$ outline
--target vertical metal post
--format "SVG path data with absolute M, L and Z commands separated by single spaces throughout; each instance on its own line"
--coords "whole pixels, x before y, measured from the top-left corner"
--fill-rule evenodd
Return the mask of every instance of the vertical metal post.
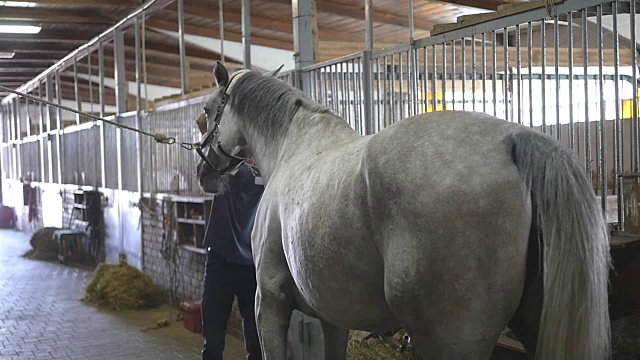
M 302 68 L 314 64 L 316 55 L 315 52 L 317 40 L 313 29 L 317 29 L 315 14 L 315 0 L 292 0 L 293 12 L 294 52 L 294 57 L 296 69 L 301 76 L 301 83 L 302 89 L 306 96 L 310 96 L 310 73 L 301 74 Z M 247 35 L 250 29 L 249 18 L 249 0 L 243 0 L 243 22 L 246 17 L 246 24 L 243 23 L 243 42 L 245 38 L 244 34 L 246 27 Z M 248 36 L 245 45 L 245 66 L 250 67 L 250 56 L 249 52 L 250 40 Z
M 52 153 L 53 151 L 51 141 L 51 134 L 52 126 L 51 126 L 53 119 L 52 113 L 53 109 L 48 105 L 46 105 L 47 112 L 46 121 L 46 129 L 48 141 L 47 142 L 47 148 L 48 168 L 46 169 L 48 182 L 53 183 L 53 174 Z M 52 103 L 54 99 L 53 94 L 53 79 L 51 75 L 47 75 L 45 84 L 46 90 L 46 99 Z
M 62 118 L 62 111 L 60 107 L 57 110 L 56 122 L 56 126 L 57 130 L 56 135 L 57 139 L 56 144 L 56 154 L 57 152 L 56 161 L 57 178 L 59 186 L 63 184 L 63 163 L 62 144 L 63 138 L 62 134 L 64 130 L 63 129 L 64 121 Z M 56 69 L 55 73 L 56 91 L 56 97 L 58 105 L 61 105 L 62 99 L 62 89 L 60 77 L 60 69 Z
M 220 51 L 221 61 L 224 65 L 225 62 L 224 43 L 224 17 L 223 4 L 223 0 L 218 0 L 219 20 L 219 33 L 221 50 Z
M 135 125 L 137 129 L 142 129 L 142 97 L 141 80 L 142 76 L 141 49 L 141 27 L 140 18 L 136 16 L 134 25 L 135 27 L 135 51 L 136 73 L 136 121 Z M 136 136 L 136 153 L 138 154 L 137 163 L 137 189 L 141 197 L 143 192 L 142 173 L 142 141 L 141 134 L 137 133 Z
M 373 50 L 374 39 L 373 26 L 373 7 L 372 0 L 365 0 L 365 21 L 366 25 L 365 32 L 365 50 L 369 51 Z
M 547 58 L 546 49 L 546 23 L 544 19 L 540 21 L 541 31 L 541 59 L 542 63 L 541 72 L 542 73 L 541 80 L 541 93 L 542 105 L 541 109 L 542 113 L 542 132 L 546 134 L 546 101 L 543 99 L 546 99 L 546 62 Z
M 554 63 L 556 91 L 556 129 L 557 135 L 556 137 L 558 141 L 561 141 L 561 137 L 562 129 L 560 121 L 560 92 L 559 69 L 559 60 L 560 56 L 559 49 L 559 35 L 558 20 L 558 16 L 556 13 L 554 16 L 554 55 L 555 53 Z
M 116 118 L 127 111 L 126 102 L 128 97 L 125 67 L 124 41 L 123 32 L 120 30 L 115 30 L 114 39 L 114 54 L 115 60 L 114 64 L 115 68 L 114 70 L 116 85 Z M 122 190 L 123 186 L 121 140 L 121 130 L 118 126 L 116 129 L 116 150 L 118 162 L 117 166 L 118 170 L 117 179 L 118 177 L 118 189 Z
M 604 59 L 604 55 L 603 50 L 604 44 L 602 24 L 602 5 L 597 5 L 597 21 L 598 43 L 599 88 L 600 98 L 600 122 L 599 120 L 600 146 L 599 153 L 600 155 L 599 168 L 601 187 L 601 202 L 603 214 L 606 219 L 607 201 L 607 179 L 607 164 L 606 160 L 607 154 L 606 125 L 606 121 L 604 93 L 603 65 Z
M 585 106 L 584 133 L 585 164 L 585 168 L 590 184 L 592 181 L 591 158 L 591 141 L 590 132 L 589 109 L 588 79 L 588 30 L 587 10 L 583 9 L 581 14 L 582 18 L 582 33 L 583 55 L 584 83 Z
M 50 102 L 54 102 L 53 91 L 53 79 L 51 75 L 47 75 L 45 82 L 45 92 L 46 100 Z M 50 105 L 45 105 L 46 113 L 44 119 L 45 123 L 43 131 L 49 133 L 52 129 L 52 125 L 53 117 L 52 113 L 53 109 Z
M 575 135 L 574 118 L 573 87 L 573 81 L 574 75 L 573 71 L 574 59 L 574 50 L 573 27 L 573 12 L 568 12 L 568 24 L 569 22 L 568 31 L 569 45 L 568 58 L 569 80 L 569 85 L 568 95 L 570 100 L 569 117 L 569 148 L 573 150 L 575 147 Z
M 364 114 L 364 123 L 365 125 L 364 134 L 368 135 L 376 133 L 376 128 L 373 116 L 373 67 L 371 57 L 374 43 L 373 24 L 373 7 L 372 0 L 365 0 L 365 21 L 366 25 L 365 30 L 365 50 L 362 54 L 362 83 Z M 378 85 L 380 80 L 378 79 Z
M 630 23 L 632 52 L 631 50 L 632 58 L 632 75 L 633 83 L 632 87 L 633 91 L 632 96 L 632 129 L 636 129 L 632 133 L 631 150 L 633 163 L 632 168 L 634 172 L 638 172 L 640 167 L 639 152 L 638 146 L 639 142 L 638 135 L 639 120 L 638 113 L 638 88 L 637 81 L 638 77 L 637 56 L 636 18 L 636 1 L 630 1 Z
M 184 0 L 177 0 L 178 8 L 178 26 L 179 46 L 180 64 L 181 86 L 181 92 L 183 96 L 188 90 L 187 69 L 185 44 L 184 35 Z
M 241 14 L 242 20 L 242 42 L 244 51 L 243 54 L 244 68 L 251 69 L 251 34 L 250 11 L 250 0 L 242 0 Z M 302 3 L 302 10 L 308 10 L 308 12 L 298 13 L 299 16 L 304 16 L 308 14 L 309 18 L 311 14 L 310 0 L 293 0 L 294 7 L 293 11 L 294 17 L 294 44 L 295 42 L 295 34 L 296 30 L 300 31 L 300 29 L 296 29 L 295 25 L 296 21 L 295 15 L 296 13 L 296 5 L 298 2 Z M 310 27 L 308 31 L 312 31 Z M 304 44 L 308 46 L 312 44 Z M 303 5 L 309 5 L 306 7 Z M 305 23 L 304 19 L 302 22 Z
M 74 90 L 76 102 L 76 107 L 78 111 L 82 111 L 82 102 L 81 100 L 79 86 L 78 73 L 77 58 L 74 58 L 73 61 L 74 83 Z M 80 125 L 80 116 L 81 115 L 77 114 L 75 115 L 76 121 L 76 125 Z
M 43 123 L 45 118 L 44 113 L 44 108 L 42 103 L 38 103 L 39 110 L 38 113 L 39 123 L 38 127 L 39 131 L 39 140 L 40 158 L 39 156 L 40 162 L 40 177 L 39 181 L 46 182 L 45 171 L 45 158 L 44 137 L 43 132 L 44 128 Z M 38 84 L 38 97 L 43 99 L 43 93 L 42 88 L 43 84 L 41 80 Z
M 522 124 L 522 70 L 521 39 L 521 28 L 519 23 L 516 27 L 516 55 L 517 77 L 516 81 L 517 91 L 517 112 L 518 110 L 517 117 L 518 124 Z
M 105 114 L 104 79 L 104 45 L 101 41 L 98 46 L 98 59 L 99 81 L 99 107 L 100 117 L 104 118 Z M 99 122 L 100 140 L 100 147 L 99 160 L 101 172 L 101 177 L 100 182 L 101 186 L 106 187 L 106 177 L 105 154 L 105 124 L 101 121 Z
M 121 114 L 126 112 L 127 108 L 126 104 L 128 91 L 127 86 L 125 59 L 124 33 L 120 30 L 114 30 L 114 68 L 115 82 L 116 104 L 116 113 Z
M 614 68 L 615 104 L 615 113 L 616 113 L 614 126 L 615 132 L 614 137 L 615 171 L 615 175 L 614 179 L 617 198 L 618 230 L 624 231 L 624 215 L 623 200 L 621 190 L 621 185 L 622 179 L 617 176 L 624 172 L 622 133 L 622 128 L 623 124 L 621 119 L 619 85 L 619 48 L 618 15 L 618 1 L 612 2 L 613 24 L 613 39 L 614 61 Z
M 503 47 L 504 55 L 503 53 L 504 61 L 504 73 L 503 77 L 504 101 L 505 121 L 512 121 L 509 110 L 510 110 L 510 98 L 509 94 L 511 81 L 511 77 L 509 65 L 509 59 L 508 36 L 508 28 L 505 27 L 503 30 Z

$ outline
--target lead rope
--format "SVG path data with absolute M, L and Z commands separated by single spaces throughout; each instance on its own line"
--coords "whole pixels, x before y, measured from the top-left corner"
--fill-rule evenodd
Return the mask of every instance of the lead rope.
M 0 89 L 34 101 L 68 111 L 91 119 L 105 122 L 115 126 L 139 133 L 146 136 L 152 137 L 156 142 L 170 145 L 176 143 L 176 139 L 159 133 L 155 134 L 109 120 L 104 119 L 94 115 L 76 110 L 65 106 L 56 104 L 52 102 L 27 94 L 0 85 Z M 193 146 L 195 144 L 187 143 L 180 143 L 185 149 L 189 145 Z

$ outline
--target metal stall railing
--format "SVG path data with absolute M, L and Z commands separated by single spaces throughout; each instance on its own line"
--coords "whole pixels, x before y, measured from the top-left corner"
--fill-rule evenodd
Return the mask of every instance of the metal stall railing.
M 310 88 L 309 94 L 312 99 L 319 103 L 332 109 L 334 113 L 346 120 L 353 129 L 361 134 L 366 134 L 365 129 L 363 87 L 363 53 L 359 53 L 306 67 L 302 69 L 302 78 L 308 79 Z
M 198 158 L 193 152 L 187 151 L 178 146 L 168 146 L 161 144 L 147 142 L 147 145 L 142 149 L 148 154 L 144 157 L 149 160 L 151 165 L 146 167 L 144 179 L 144 188 L 151 192 L 168 193 L 187 195 L 200 195 L 201 193 L 196 175 L 196 166 Z M 149 132 L 164 134 L 182 141 L 195 142 L 199 140 L 200 134 L 194 121 L 201 113 L 207 97 L 201 97 L 195 99 L 187 100 L 159 107 L 147 114 L 145 123 Z

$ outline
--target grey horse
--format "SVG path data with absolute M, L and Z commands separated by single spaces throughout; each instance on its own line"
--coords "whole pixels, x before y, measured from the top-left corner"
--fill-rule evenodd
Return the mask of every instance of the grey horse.
M 446 111 L 418 115 L 401 121 L 371 136 L 360 136 L 330 110 L 305 98 L 301 92 L 273 77 L 242 70 L 231 74 L 218 62 L 213 71 L 218 88 L 207 101 L 198 124 L 204 136 L 198 174 L 203 191 L 219 192 L 223 175 L 245 158 L 254 157 L 266 184 L 252 233 L 253 255 L 257 272 L 256 317 L 265 360 L 287 359 L 286 337 L 292 311 L 296 309 L 321 320 L 325 338 L 325 359 L 346 359 L 348 329 L 387 332 L 404 326 L 423 359 L 488 359 L 502 330 L 508 325 L 521 341 L 529 354 L 537 359 L 599 360 L 609 358 L 610 346 L 607 286 L 610 265 L 607 227 L 589 181 L 573 153 L 549 137 L 525 127 L 479 113 Z

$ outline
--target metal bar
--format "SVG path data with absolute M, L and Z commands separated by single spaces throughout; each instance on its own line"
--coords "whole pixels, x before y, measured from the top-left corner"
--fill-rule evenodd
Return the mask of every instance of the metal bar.
M 374 42 L 373 21 L 373 7 L 372 0 L 365 0 L 365 25 L 366 23 L 365 32 L 365 51 L 372 51 Z
M 391 84 L 391 120 L 390 118 L 391 122 L 390 124 L 392 124 L 396 122 L 396 109 L 395 82 L 396 75 L 395 66 L 395 56 L 391 54 L 391 80 L 390 78 Z
M 409 12 L 408 16 L 409 20 L 409 34 L 410 40 L 413 40 L 415 35 L 414 24 L 414 9 L 413 0 L 409 0 Z
M 476 38 L 474 35 L 472 38 L 471 48 L 472 54 L 472 101 L 473 105 L 472 107 L 472 111 L 476 111 L 476 75 L 477 71 L 476 62 Z
M 185 31 L 184 18 L 184 0 L 177 0 L 177 8 L 178 27 L 179 47 L 180 65 L 181 87 L 181 94 L 183 95 L 187 93 L 189 84 L 188 85 L 187 72 L 187 67 L 185 43 L 184 35 Z
M 541 59 L 542 63 L 541 72 L 542 70 L 541 89 L 541 93 L 542 104 L 541 108 L 542 126 L 542 132 L 546 134 L 546 101 L 543 100 L 546 99 L 546 83 L 545 79 L 546 71 L 546 62 L 547 58 L 546 51 L 546 20 L 542 19 L 540 23 L 541 27 L 541 53 L 542 57 Z
M 461 46 L 462 66 L 462 70 L 461 68 L 462 76 L 462 103 L 463 107 L 462 110 L 465 111 L 466 109 L 466 54 L 466 38 L 462 38 L 461 41 Z M 454 80 L 452 81 L 455 81 L 455 71 L 453 72 L 454 76 Z
M 78 74 L 77 59 L 74 59 L 73 65 L 74 79 L 74 88 L 76 103 L 76 107 L 79 112 L 83 111 L 82 110 L 82 102 L 80 97 L 80 93 L 78 79 Z M 80 116 L 80 115 L 76 113 L 76 125 L 79 125 L 81 121 Z
M 569 42 L 568 61 L 569 76 L 568 85 L 568 95 L 570 100 L 569 115 L 569 148 L 573 150 L 575 149 L 575 128 L 574 123 L 573 82 L 574 52 L 573 25 L 573 12 L 569 12 L 568 15 L 569 20 L 568 33 Z
M 455 110 L 456 108 L 456 45 L 456 41 L 452 39 L 451 46 L 452 53 L 451 60 L 451 65 L 452 95 L 452 109 Z M 433 75 L 434 77 L 434 81 L 436 81 L 436 75 L 435 71 Z M 434 112 L 435 110 L 435 93 L 434 95 Z
M 559 60 L 560 56 L 559 49 L 559 40 L 558 16 L 556 13 L 554 16 L 554 52 L 555 56 L 554 61 L 555 76 L 556 92 L 556 137 L 559 142 L 561 140 L 561 136 L 562 130 L 560 122 L 560 92 L 559 69 Z
M 47 76 L 45 83 L 46 89 L 46 98 L 49 102 L 53 102 L 54 98 L 53 90 L 54 92 L 53 83 L 53 79 L 51 76 Z M 46 105 L 47 113 L 47 115 L 46 120 L 47 118 L 46 131 L 47 133 L 51 132 L 52 128 L 53 114 L 51 113 L 55 110 L 49 105 Z
M 57 109 L 57 117 L 56 119 L 58 132 L 57 130 L 56 135 L 56 162 L 57 176 L 58 184 L 62 185 L 63 181 L 63 167 L 62 144 L 63 138 L 61 137 L 63 129 L 62 110 L 59 106 Z M 55 73 L 56 87 L 56 97 L 58 105 L 61 105 L 62 93 L 60 78 L 60 70 L 56 69 Z
M 433 71 L 431 73 L 433 74 L 433 78 L 431 81 L 431 101 L 432 107 L 431 111 L 435 112 L 438 108 L 438 92 L 437 88 L 438 84 L 437 85 L 438 78 L 436 75 L 438 74 L 437 61 L 437 54 L 436 47 L 434 44 L 431 50 L 431 59 L 433 67 Z
M 423 48 L 423 79 L 422 84 L 423 90 L 422 88 L 424 100 L 423 98 L 424 113 L 428 111 L 428 81 L 429 75 L 428 77 L 429 72 L 428 67 L 428 52 L 426 47 Z
M 615 133 L 614 137 L 615 181 L 615 189 L 617 197 L 618 229 L 624 232 L 624 216 L 623 199 L 621 191 L 621 185 L 622 179 L 618 177 L 624 172 L 623 151 L 623 136 L 622 129 L 623 125 L 621 117 L 619 83 L 619 42 L 618 19 L 618 1 L 612 1 L 612 7 L 614 62 L 614 70 L 615 78 L 614 82 L 615 90 L 615 108 L 616 116 L 614 125 Z
M 93 83 L 92 72 L 93 74 L 92 68 L 91 53 L 90 51 L 87 57 L 88 65 L 88 74 L 89 90 L 90 110 L 91 113 L 94 113 Z
M 224 42 L 225 42 L 224 31 L 224 13 L 223 6 L 224 0 L 218 0 L 219 20 L 220 45 L 221 47 L 220 53 L 221 61 L 224 65 L 225 61 Z
M 141 55 L 142 51 L 141 44 L 141 29 L 140 18 L 135 18 L 135 61 L 136 67 L 135 71 L 136 85 L 136 110 L 135 127 L 141 130 L 142 124 L 142 95 L 141 80 L 143 75 L 142 70 Z M 142 135 L 140 133 L 136 133 L 136 140 L 135 144 L 137 157 L 136 169 L 137 173 L 137 190 L 140 194 L 144 193 L 142 176 L 143 168 Z
M 99 109 L 100 117 L 103 118 L 105 117 L 105 112 L 104 81 L 104 46 L 102 42 L 100 42 L 98 50 L 98 59 L 99 81 Z
M 588 82 L 587 78 L 588 72 L 588 34 L 587 29 L 588 25 L 587 16 L 587 10 L 583 9 L 581 14 L 582 18 L 582 34 L 583 56 L 584 75 L 585 75 L 584 85 L 585 105 L 584 133 L 585 155 L 585 168 L 590 183 L 592 182 L 591 169 L 591 144 L 589 114 L 589 110 L 588 103 L 589 105 Z
M 381 130 L 384 126 L 380 123 L 384 118 L 383 108 L 382 101 L 384 97 L 384 89 L 381 89 L 381 81 L 384 86 L 385 82 L 382 79 L 382 73 L 380 59 L 379 59 L 375 59 L 376 63 L 377 76 L 377 80 L 376 84 L 377 88 L 376 100 L 377 110 L 377 121 L 374 123 L 376 124 L 373 130 L 375 134 L 376 133 Z
M 486 96 L 486 89 L 487 75 L 486 68 L 487 64 L 486 59 L 486 33 L 482 33 L 482 47 L 481 45 L 482 51 L 482 89 L 483 95 L 482 93 L 483 105 L 483 112 L 485 113 L 487 112 L 486 105 L 487 101 Z
M 534 128 L 533 121 L 533 87 L 531 78 L 532 70 L 532 41 L 533 36 L 532 31 L 532 23 L 528 21 L 527 28 L 527 40 L 528 62 L 528 70 L 529 78 L 528 82 L 529 92 L 529 124 L 530 128 Z
M 99 90 L 99 107 L 100 117 L 104 119 L 105 115 L 104 78 L 104 44 L 100 41 L 98 49 Z M 101 174 L 100 185 L 106 188 L 106 181 L 105 136 L 104 122 L 99 121 L 100 143 L 99 163 L 100 163 Z
M 602 5 L 597 6 L 597 19 L 599 70 L 600 114 L 599 131 L 600 135 L 599 150 L 600 157 L 599 168 L 601 191 L 601 203 L 603 215 L 606 215 L 607 205 L 607 172 L 606 161 L 607 151 L 606 126 L 604 92 L 603 67 L 604 58 L 603 49 L 604 45 L 602 25 Z
M 404 118 L 404 102 L 403 85 L 404 87 L 403 80 L 403 73 L 404 75 L 403 63 L 402 58 L 403 60 L 403 53 L 399 53 L 401 54 L 398 54 L 399 62 L 399 69 L 400 73 L 399 84 L 399 116 L 398 120 L 400 120 Z
M 245 68 L 250 69 L 251 67 L 251 10 L 249 0 L 242 0 L 242 45 L 244 49 L 243 55 L 244 65 Z M 294 31 L 301 30 L 296 28 Z M 299 3 L 299 1 L 295 1 L 295 3 Z M 308 31 L 311 31 L 310 27 Z
M 497 116 L 497 108 L 498 104 L 497 99 L 497 56 L 496 43 L 497 41 L 496 36 L 496 32 L 494 29 L 492 32 L 492 50 L 493 60 L 492 69 L 493 103 L 493 108 L 494 116 Z
M 502 81 L 503 83 L 504 95 L 503 102 L 504 100 L 505 116 L 505 120 L 510 122 L 509 103 L 509 89 L 510 75 L 510 71 L 508 63 L 509 58 L 508 57 L 508 29 L 505 27 L 503 30 L 503 41 L 504 63 L 504 76 Z
M 118 29 L 122 30 L 123 27 L 130 25 L 135 17 L 144 12 L 150 15 L 155 11 L 160 10 L 173 2 L 173 0 L 150 0 L 120 21 L 89 41 L 89 42 L 75 50 L 25 84 L 16 90 L 20 92 L 27 92 L 48 75 L 53 73 L 69 64 L 75 58 L 87 54 L 91 48 L 95 48 L 101 40 L 105 40 L 112 37 L 115 30 Z M 2 100 L 2 104 L 6 104 L 17 95 L 14 94 L 10 94 Z
M 351 95 L 351 78 L 352 80 L 350 65 L 349 67 L 349 62 L 343 63 L 344 69 L 343 74 L 344 78 L 343 89 L 346 93 L 346 106 L 345 117 L 355 130 L 357 131 L 357 127 L 352 116 L 351 108 L 352 110 Z
M 638 138 L 638 129 L 639 125 L 638 120 L 638 88 L 637 81 L 638 77 L 637 68 L 637 54 L 636 47 L 637 49 L 636 22 L 636 1 L 630 1 L 630 15 L 631 43 L 634 47 L 632 52 L 632 78 L 634 79 L 632 88 L 633 88 L 632 100 L 633 126 L 634 132 L 632 132 L 633 139 L 631 143 L 632 149 L 633 171 L 638 172 L 640 168 L 639 162 L 640 150 L 637 146 L 640 142 Z
M 386 127 L 389 123 L 387 120 L 390 113 L 390 102 L 388 106 L 387 104 L 390 99 L 390 87 L 388 79 L 389 75 L 387 57 L 383 57 L 384 67 L 384 94 L 384 107 L 383 105 L 384 116 L 383 123 L 379 130 L 381 130 Z M 386 95 L 389 94 L 389 96 Z
M 362 70 L 361 72 L 362 76 L 362 88 L 364 112 L 364 125 L 365 123 L 364 133 L 367 135 L 375 134 L 376 130 L 375 123 L 373 117 L 373 103 L 374 99 L 373 82 L 373 72 L 371 58 L 371 51 L 364 51 L 362 57 L 362 62 L 358 63 Z M 361 93 L 358 89 L 357 94 Z
M 447 106 L 446 105 L 446 79 L 447 75 L 446 60 L 446 42 L 442 42 L 442 65 L 443 69 L 442 74 L 442 81 L 441 85 L 442 95 L 442 110 L 446 110 Z M 434 82 L 436 81 L 435 74 L 436 74 L 434 71 Z M 456 69 L 452 69 L 452 73 L 454 73 Z M 434 63 L 434 68 L 435 66 L 435 61 Z M 436 100 L 437 102 L 437 98 L 436 96 Z
M 116 30 L 114 37 L 114 73 L 115 77 L 116 111 L 119 114 L 125 113 L 127 109 L 126 103 L 127 99 L 127 82 L 126 77 L 125 56 L 124 35 L 122 31 Z
M 521 29 L 520 25 L 516 25 L 516 50 L 517 82 L 517 118 L 518 124 L 523 124 L 522 113 L 522 67 L 521 44 Z
M 42 182 L 46 182 L 45 161 L 45 156 L 44 139 L 42 136 L 39 140 L 40 158 L 39 156 L 40 166 L 40 176 L 39 180 Z M 42 103 L 38 103 L 39 109 L 39 127 L 38 125 L 39 130 L 39 134 L 43 134 L 44 126 L 43 127 L 44 117 L 44 108 Z M 40 83 L 38 87 L 38 97 L 41 98 L 43 97 L 42 90 L 42 83 Z

